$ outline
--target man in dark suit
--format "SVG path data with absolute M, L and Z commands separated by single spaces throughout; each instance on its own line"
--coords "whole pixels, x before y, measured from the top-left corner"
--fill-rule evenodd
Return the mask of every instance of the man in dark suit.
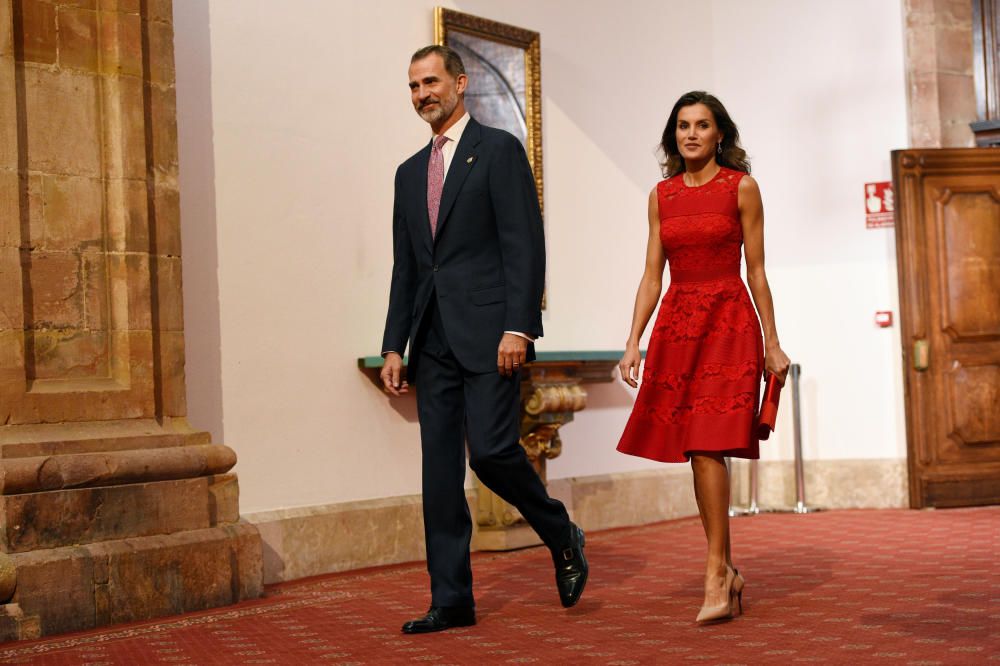
M 469 550 L 472 527 L 464 490 L 466 440 L 470 466 L 487 487 L 517 508 L 552 552 L 560 601 L 568 608 L 578 601 L 589 571 L 583 552 L 584 532 L 571 522 L 563 505 L 550 497 L 519 443 L 520 367 L 534 358 L 533 340 L 542 335 L 541 306 L 545 258 L 543 227 L 533 178 L 522 144 L 508 132 L 480 125 L 466 113 L 463 97 L 468 80 L 460 56 L 448 47 L 430 45 L 414 53 L 408 72 L 413 106 L 435 133 L 431 142 L 397 168 L 393 220 L 394 262 L 383 345 L 384 367 L 380 376 L 387 392 L 397 396 L 407 391 L 401 354 L 410 343 L 408 378 L 418 387 L 417 404 L 421 431 L 424 523 L 432 606 L 425 616 L 404 624 L 403 633 L 422 633 L 476 624 Z

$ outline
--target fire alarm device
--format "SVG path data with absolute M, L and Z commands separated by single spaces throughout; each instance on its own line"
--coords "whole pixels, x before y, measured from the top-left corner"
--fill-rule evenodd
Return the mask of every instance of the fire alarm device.
M 875 315 L 875 321 L 878 326 L 882 328 L 887 328 L 892 326 L 893 322 L 893 313 L 890 311 L 877 311 Z

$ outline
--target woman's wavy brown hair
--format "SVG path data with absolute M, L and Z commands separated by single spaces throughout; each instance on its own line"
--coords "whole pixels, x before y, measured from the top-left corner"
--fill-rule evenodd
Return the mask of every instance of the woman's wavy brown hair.
M 723 105 L 716 97 L 705 91 L 691 91 L 681 96 L 672 109 L 662 136 L 660 147 L 664 157 L 661 165 L 665 177 L 670 177 L 686 170 L 684 159 L 680 154 L 676 138 L 677 119 L 680 109 L 695 104 L 704 104 L 712 113 L 719 130 L 723 137 L 721 154 L 716 154 L 716 161 L 721 166 L 750 174 L 750 163 L 745 150 L 740 146 L 739 131 Z

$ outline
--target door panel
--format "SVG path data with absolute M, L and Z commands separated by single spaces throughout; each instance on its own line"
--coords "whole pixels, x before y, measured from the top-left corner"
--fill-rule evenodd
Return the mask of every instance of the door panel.
M 951 371 L 950 392 L 951 417 L 949 427 L 949 436 L 963 447 L 982 447 L 992 445 L 996 446 L 994 458 L 1000 460 L 1000 438 L 1000 394 L 997 389 L 1000 384 L 1000 364 L 992 364 L 972 367 L 958 367 Z
M 970 187 L 962 191 L 945 190 L 936 221 L 944 240 L 941 246 L 941 263 L 947 270 L 942 276 L 944 282 L 945 306 L 943 312 L 943 327 L 957 339 L 986 335 L 1000 340 L 1000 223 L 1000 199 L 994 183 L 984 183 L 982 188 Z

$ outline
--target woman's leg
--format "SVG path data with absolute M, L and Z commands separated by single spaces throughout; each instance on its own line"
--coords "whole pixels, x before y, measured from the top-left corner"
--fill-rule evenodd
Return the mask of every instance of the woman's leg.
M 728 602 L 728 589 L 726 585 L 727 567 L 731 562 L 729 536 L 729 499 L 730 489 L 728 472 L 722 455 L 713 453 L 696 453 L 691 456 L 696 499 L 708 544 L 708 555 L 706 565 L 705 592 L 705 606 L 716 606 Z

